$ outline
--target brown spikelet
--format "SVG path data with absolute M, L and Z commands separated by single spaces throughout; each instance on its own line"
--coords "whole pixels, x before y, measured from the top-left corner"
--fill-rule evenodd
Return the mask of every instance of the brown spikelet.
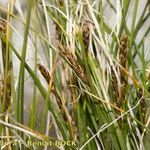
M 9 71 L 7 74 L 6 84 L 7 88 L 6 97 L 5 106 L 4 104 L 5 108 L 5 112 L 7 110 L 10 105 L 11 99 L 11 75 Z
M 48 85 L 49 83 L 51 78 L 49 72 L 43 65 L 39 64 L 37 64 L 37 66 L 40 72 L 43 76 L 47 83 Z M 61 99 L 59 95 L 55 89 L 55 87 L 53 83 L 52 84 L 51 90 L 54 95 L 55 95 L 57 103 L 60 109 L 62 109 L 62 104 Z
M 74 84 L 74 77 L 70 78 L 67 82 L 67 85 L 69 85 L 68 87 L 70 91 L 71 97 L 72 106 L 71 104 L 72 108 L 70 109 L 73 111 L 71 111 L 72 125 L 74 135 L 74 139 L 72 140 L 76 140 L 77 139 L 78 131 L 76 121 L 76 112 L 77 106 L 76 99 L 77 99 L 76 95 L 75 88 L 71 86 L 69 86 Z
M 142 106 L 140 108 L 141 109 L 142 120 L 143 124 L 146 124 L 147 121 L 147 116 L 146 116 L 146 113 L 147 113 L 147 106 L 146 105 L 145 99 L 141 97 L 143 96 L 143 92 L 141 88 L 139 88 L 139 90 L 137 90 L 137 96 L 139 99 L 141 99 L 140 105 Z M 142 99 L 141 98 L 142 98 Z
M 3 80 L 0 80 L 0 98 L 4 97 L 3 96 L 3 92 L 4 84 Z
M 127 54 L 127 42 L 128 40 L 126 36 L 122 34 L 120 38 L 119 49 L 120 50 L 119 53 L 119 62 L 121 66 L 125 69 L 126 68 Z M 122 71 L 124 70 L 120 68 L 119 71 L 120 71 L 121 87 L 119 99 L 119 105 L 121 105 L 122 101 L 123 99 L 123 101 L 125 100 L 126 86 L 127 82 L 126 84 L 127 80 L 126 82 L 126 75 L 124 71 Z
M 54 96 L 55 94 L 56 101 L 58 106 L 61 111 L 63 117 L 65 121 L 69 120 L 68 114 L 66 110 L 64 104 L 63 106 L 62 100 L 57 91 L 54 84 L 53 83 L 52 81 L 51 93 L 52 92 Z M 41 64 L 37 64 L 37 66 L 40 72 L 43 76 L 47 82 L 49 85 L 49 83 L 51 79 L 51 77 L 48 70 L 42 65 Z
M 5 21 L 1 20 L 0 21 L 0 32 L 4 34 L 6 34 L 7 29 L 7 25 Z
M 119 89 L 116 76 L 112 68 L 111 69 L 111 73 L 112 83 L 114 91 L 114 94 L 117 101 L 116 104 L 117 102 L 118 107 L 122 106 L 122 104 L 125 100 L 126 88 L 127 81 L 126 80 L 126 74 L 122 68 L 120 66 L 119 71 L 120 75 L 121 87 L 119 92 Z M 126 69 L 127 53 L 127 38 L 126 36 L 122 34 L 119 40 L 119 62 L 121 66 L 125 69 Z
M 64 0 L 59 0 L 59 5 L 62 6 L 64 5 Z
M 112 84 L 114 91 L 115 98 L 117 99 L 117 102 L 119 97 L 118 84 L 117 79 L 113 69 L 111 66 L 111 72 Z
M 58 41 L 57 44 L 59 50 L 61 55 L 63 58 L 64 59 L 67 61 L 70 66 L 75 72 L 78 76 L 84 83 L 88 84 L 88 78 L 84 71 L 84 70 L 77 62 L 72 54 L 68 48 L 64 46 Z
M 0 21 L 0 29 L 2 44 L 2 56 L 3 54 L 2 58 L 3 56 L 3 61 L 4 67 L 5 69 L 6 55 L 6 40 L 5 42 L 6 38 L 7 24 L 5 21 L 1 20 Z
M 86 21 L 83 25 L 82 30 L 83 40 L 85 48 L 86 50 L 88 48 L 89 44 L 90 31 L 89 27 L 89 23 Z
M 43 65 L 39 64 L 37 64 L 37 66 L 39 70 L 48 84 L 49 84 L 50 80 L 50 74 L 49 73 Z
M 58 25 L 55 23 L 55 27 L 56 35 L 56 40 L 60 41 L 61 39 L 61 31 Z
M 3 86 L 1 86 L 1 92 L 0 97 L 1 95 L 3 106 L 4 104 L 4 112 L 6 112 L 7 111 L 9 106 L 10 106 L 11 98 L 11 62 L 9 54 L 9 50 L 8 52 L 8 55 L 6 51 L 8 50 L 6 47 L 6 38 L 7 26 L 7 22 L 2 20 L 0 20 L 0 31 L 1 35 L 2 47 L 2 53 L 3 63 L 4 73 Z M 7 65 L 6 63 L 7 61 Z
M 126 59 L 127 55 L 127 37 L 125 35 L 121 35 L 120 39 L 119 50 L 120 48 L 119 57 L 120 65 L 125 68 L 126 68 L 126 63 L 127 57 Z M 120 69 L 121 75 L 123 75 L 124 77 L 125 73 L 121 70 Z

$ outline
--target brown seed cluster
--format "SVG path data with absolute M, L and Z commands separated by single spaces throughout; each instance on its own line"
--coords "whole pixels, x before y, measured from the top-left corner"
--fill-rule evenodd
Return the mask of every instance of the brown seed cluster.
M 128 44 L 127 42 L 128 40 L 126 36 L 122 34 L 120 38 L 120 42 L 119 49 L 120 49 L 119 56 L 120 65 L 125 69 L 126 68 L 127 54 L 127 44 Z M 122 68 L 119 69 L 120 73 L 121 85 L 120 97 L 119 100 L 119 104 L 121 104 L 122 100 L 125 100 L 126 86 L 127 82 L 126 84 L 127 80 L 126 82 L 126 75 Z
M 114 93 L 112 93 L 116 96 L 115 97 L 117 100 L 117 102 L 119 97 L 118 84 L 117 79 L 113 69 L 111 66 L 111 72 L 112 84 L 114 91 Z
M 43 65 L 39 64 L 37 64 L 37 66 L 40 72 L 43 76 L 47 83 L 48 85 L 49 83 L 51 78 L 49 72 Z M 62 109 L 62 104 L 61 99 L 56 90 L 55 91 L 55 87 L 53 83 L 52 84 L 51 90 L 54 95 L 55 95 L 57 103 L 60 109 Z
M 121 86 L 120 91 L 117 90 L 119 90 L 118 86 L 117 79 L 112 68 L 111 67 L 111 72 L 112 80 L 115 96 L 117 100 L 117 104 L 119 107 L 123 105 L 121 104 L 125 101 L 126 87 L 127 82 L 126 79 L 126 75 L 123 69 L 120 66 L 119 70 L 120 76 Z M 127 53 L 127 43 L 128 45 L 127 41 L 128 41 L 126 36 L 122 34 L 119 40 L 119 62 L 121 66 L 125 69 L 126 69 Z
M 56 40 L 60 41 L 61 39 L 61 32 L 59 26 L 55 23 L 56 36 Z
M 86 22 L 83 24 L 82 30 L 83 40 L 85 47 L 85 49 L 87 49 L 89 45 L 90 31 L 89 24 L 90 23 Z
M 143 122 L 143 124 L 146 124 L 147 121 L 147 116 L 146 116 L 146 113 L 147 113 L 147 106 L 144 98 L 141 97 L 143 96 L 143 92 L 141 88 L 139 88 L 139 90 L 137 90 L 137 96 L 139 99 L 141 99 L 141 103 L 140 104 L 141 105 L 141 115 L 142 115 L 142 122 Z M 142 98 L 142 99 L 141 98 Z
M 54 84 L 52 82 L 52 86 L 51 91 L 53 94 L 54 96 L 55 94 L 56 101 L 58 106 L 61 111 L 63 117 L 65 121 L 69 121 L 69 117 L 66 109 L 62 101 L 62 100 L 57 91 Z M 39 64 L 37 64 L 37 66 L 40 72 L 43 76 L 47 82 L 48 85 L 49 83 L 51 78 L 49 72 L 50 71 L 47 71 L 45 67 L 43 65 Z
M 48 84 L 49 84 L 50 80 L 50 74 L 49 73 L 43 65 L 39 64 L 37 64 L 37 66 L 39 70 Z
M 125 35 L 121 35 L 120 39 L 119 50 L 120 48 L 119 57 L 120 65 L 124 68 L 126 68 L 126 63 L 127 57 L 126 59 L 127 55 L 127 37 Z M 124 77 L 125 75 L 124 71 L 121 69 L 120 70 L 121 77 Z
M 62 43 L 58 41 L 57 44 L 59 50 L 62 57 L 67 61 L 70 66 L 75 72 L 78 76 L 84 83 L 88 84 L 88 78 L 84 71 L 84 70 L 77 62 L 72 54 L 67 47 L 66 47 L 61 44 Z
M 3 91 L 4 85 L 3 80 L 0 80 L 0 98 L 4 97 L 3 96 Z
M 9 106 L 10 106 L 11 98 L 11 63 L 9 55 L 10 54 L 6 55 L 6 39 L 5 41 L 7 29 L 7 25 L 6 21 L 0 20 L 0 33 L 2 34 L 1 38 L 2 44 L 2 54 L 3 60 L 4 74 L 4 78 L 2 82 L 0 84 L 1 84 L 0 87 L 0 94 L 2 102 L 4 105 L 4 112 L 6 112 L 7 111 Z M 7 64 L 7 70 L 5 69 L 6 67 Z M 6 65 L 6 61 L 7 59 L 7 63 Z
M 6 34 L 7 29 L 7 25 L 5 21 L 1 20 L 0 21 L 0 32 L 4 34 Z
M 1 38 L 2 42 L 2 49 L 3 61 L 4 67 L 5 69 L 6 55 L 6 41 L 5 41 L 7 29 L 7 25 L 5 21 L 1 20 L 0 21 L 0 33 L 2 34 Z
M 64 5 L 64 0 L 59 0 L 59 5 L 62 6 Z

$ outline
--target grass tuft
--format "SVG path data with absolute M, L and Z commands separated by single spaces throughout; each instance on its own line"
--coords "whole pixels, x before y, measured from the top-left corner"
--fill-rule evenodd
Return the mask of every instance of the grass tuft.
M 4 18 L 0 17 L 0 120 L 0 149 L 35 149 L 44 150 L 53 149 L 70 150 L 74 149 L 85 150 L 149 150 L 150 140 L 149 136 L 150 130 L 150 79 L 149 36 L 150 30 L 149 21 L 150 17 L 149 4 L 149 0 L 124 1 L 96 0 L 92 1 L 88 0 L 81 1 L 69 0 L 43 0 L 39 1 L 29 0 L 25 9 L 19 5 L 18 1 L 10 1 L 8 10 L 0 5 L 0 14 L 2 10 Z

